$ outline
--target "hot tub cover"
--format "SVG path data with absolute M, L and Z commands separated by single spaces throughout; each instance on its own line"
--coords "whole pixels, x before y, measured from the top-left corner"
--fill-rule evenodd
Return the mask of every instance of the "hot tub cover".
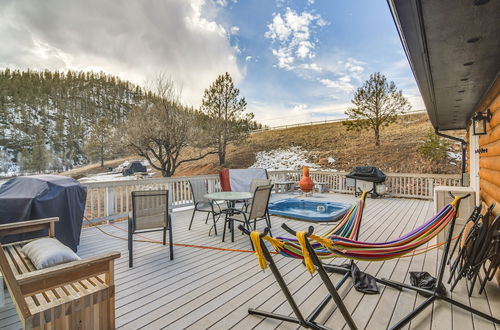
M 38 175 L 13 178 L 0 186 L 0 224 L 13 223 L 28 220 L 52 217 L 60 217 L 55 226 L 56 238 L 75 252 L 79 243 L 87 191 L 78 181 L 68 177 L 53 175 Z M 2 243 L 28 239 L 41 236 L 45 233 L 41 231 L 37 233 L 29 233 L 10 236 L 1 239 Z
M 385 182 L 386 176 L 381 170 L 376 167 L 372 166 L 356 166 L 346 177 L 348 178 L 362 180 L 371 182 L 380 183 Z

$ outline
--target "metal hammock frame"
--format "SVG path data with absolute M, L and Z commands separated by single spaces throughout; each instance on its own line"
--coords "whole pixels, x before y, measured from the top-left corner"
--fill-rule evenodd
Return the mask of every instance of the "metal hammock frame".
M 315 252 L 308 239 L 305 239 L 305 246 L 316 269 L 328 292 L 327 296 L 320 303 L 309 315 L 305 317 L 300 310 L 289 289 L 264 242 L 263 238 L 270 232 L 266 227 L 264 232 L 259 235 L 259 239 L 263 254 L 275 278 L 293 311 L 294 316 L 285 315 L 249 308 L 248 313 L 254 315 L 258 315 L 275 319 L 287 322 L 295 323 L 309 329 L 324 330 L 328 328 L 316 322 L 316 319 L 331 299 L 335 302 L 348 326 L 352 329 L 358 329 L 338 292 L 349 276 L 349 270 L 341 267 L 323 264 Z M 408 289 L 425 295 L 429 297 L 412 311 L 390 328 L 392 329 L 400 329 L 428 307 L 436 300 L 443 300 L 457 307 L 484 318 L 499 325 L 500 320 L 446 296 L 440 293 L 438 289 L 442 284 L 456 221 L 456 212 L 449 224 L 449 229 L 445 246 L 439 267 L 437 282 L 434 290 L 428 290 L 392 280 L 375 278 L 377 282 L 399 290 Z M 342 271 L 345 275 L 334 285 L 329 276 L 327 270 L 337 272 Z M 281 227 L 291 234 L 295 236 L 297 233 L 291 229 L 284 223 Z M 471 195 L 467 194 L 457 201 L 456 208 L 458 210 L 462 199 L 468 198 Z M 306 234 L 306 238 L 313 234 L 314 228 L 311 226 Z M 248 235 L 251 235 L 247 229 L 240 225 L 239 229 Z

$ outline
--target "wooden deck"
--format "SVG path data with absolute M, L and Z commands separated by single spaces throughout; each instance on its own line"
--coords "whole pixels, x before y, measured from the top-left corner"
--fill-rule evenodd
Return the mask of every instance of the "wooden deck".
M 285 314 L 292 313 L 270 271 L 262 272 L 258 267 L 255 256 L 250 253 L 222 251 L 179 246 L 174 247 L 175 260 L 169 261 L 168 248 L 157 244 L 137 242 L 135 246 L 134 269 L 128 269 L 126 241 L 104 235 L 95 228 L 83 230 L 78 254 L 84 257 L 107 251 L 117 250 L 123 254 L 116 264 L 116 325 L 120 329 L 156 328 L 222 329 L 278 329 L 298 328 L 296 325 L 249 315 L 246 310 L 250 307 Z M 433 215 L 432 202 L 422 200 L 386 198 L 376 200 L 368 199 L 360 234 L 360 239 L 372 241 L 384 241 L 407 232 Z M 396 322 L 424 299 L 411 291 L 401 291 L 380 286 L 381 293 L 376 295 L 365 295 L 354 290 L 347 282 L 340 291 L 346 305 L 359 328 L 374 329 L 384 329 Z M 299 260 L 277 256 L 275 260 L 305 316 L 324 298 L 325 292 L 318 275 L 309 276 Z M 494 324 L 439 301 L 411 322 L 411 329 L 496 329 Z M 209 225 L 205 225 L 203 213 L 196 217 L 191 231 L 187 231 L 191 210 L 173 213 L 174 242 L 239 249 L 249 249 L 249 239 L 237 233 L 234 244 L 228 241 L 221 243 L 222 221 L 219 225 L 219 236 L 208 236 Z M 426 254 L 383 262 L 357 262 L 360 269 L 376 276 L 409 282 L 408 272 L 425 270 L 432 274 L 436 274 L 439 258 L 438 249 Z M 452 294 L 453 298 L 491 315 L 500 316 L 500 289 L 494 284 L 489 285 L 485 295 L 479 296 L 476 291 L 471 299 L 466 296 L 466 283 L 461 283 Z M 340 313 L 332 303 L 322 313 L 318 321 L 331 328 L 338 329 L 347 327 Z M 19 329 L 18 317 L 6 293 L 7 306 L 0 310 L 0 329 Z M 273 234 L 285 234 L 279 227 L 284 220 L 294 229 L 305 229 L 309 223 L 273 217 Z M 114 226 L 107 225 L 100 227 L 110 234 L 126 238 L 126 223 L 120 223 Z M 352 195 L 322 194 L 316 198 L 351 203 L 356 201 Z M 324 232 L 331 226 L 325 225 L 316 225 L 316 232 Z M 160 239 L 160 233 L 152 233 L 145 236 Z M 344 261 L 338 259 L 330 261 L 338 264 Z M 287 196 L 273 195 L 274 199 Z

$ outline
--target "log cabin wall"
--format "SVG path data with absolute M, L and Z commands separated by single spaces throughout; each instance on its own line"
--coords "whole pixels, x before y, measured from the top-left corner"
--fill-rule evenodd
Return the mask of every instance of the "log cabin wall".
M 492 118 L 487 125 L 486 134 L 479 137 L 479 148 L 488 151 L 479 153 L 479 176 L 480 196 L 482 201 L 487 205 L 494 203 L 495 207 L 493 211 L 494 216 L 500 215 L 500 78 L 497 78 L 495 82 L 479 106 L 475 110 L 475 112 L 485 112 L 488 108 L 492 114 Z M 498 284 L 500 287 L 500 270 L 498 270 L 495 277 Z M 476 152 L 469 148 L 468 152 Z M 473 128 L 469 126 L 469 131 Z M 467 170 L 471 170 L 469 166 Z
M 490 90 L 479 107 L 475 111 L 485 112 L 488 108 L 492 114 L 491 120 L 487 125 L 486 135 L 479 136 L 479 148 L 488 150 L 479 154 L 479 170 L 480 196 L 482 200 L 488 205 L 495 202 L 494 216 L 500 215 L 500 79 L 497 78 L 495 83 Z M 475 150 L 470 151 L 475 153 Z

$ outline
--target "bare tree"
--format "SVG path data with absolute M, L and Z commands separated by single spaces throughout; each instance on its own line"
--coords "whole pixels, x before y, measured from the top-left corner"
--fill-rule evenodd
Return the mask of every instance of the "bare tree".
M 198 112 L 184 106 L 179 101 L 179 94 L 171 80 L 160 77 L 156 83 L 156 93 L 148 97 L 142 106 L 134 108 L 130 114 L 125 129 L 125 137 L 128 145 L 133 151 L 147 160 L 152 167 L 160 171 L 164 177 L 171 177 L 180 165 L 184 163 L 201 159 L 216 152 L 202 149 L 203 134 L 199 125 L 201 114 Z M 184 149 L 189 146 L 193 147 L 199 151 L 188 158 L 182 158 Z
M 401 90 L 398 91 L 394 82 L 388 82 L 385 76 L 377 72 L 371 75 L 369 79 L 356 91 L 352 103 L 356 106 L 348 109 L 345 113 L 351 120 L 342 122 L 350 129 L 356 130 L 371 129 L 374 133 L 375 145 L 380 146 L 380 129 L 394 122 L 399 114 L 403 113 L 410 110 L 411 106 L 408 101 L 402 94 Z

